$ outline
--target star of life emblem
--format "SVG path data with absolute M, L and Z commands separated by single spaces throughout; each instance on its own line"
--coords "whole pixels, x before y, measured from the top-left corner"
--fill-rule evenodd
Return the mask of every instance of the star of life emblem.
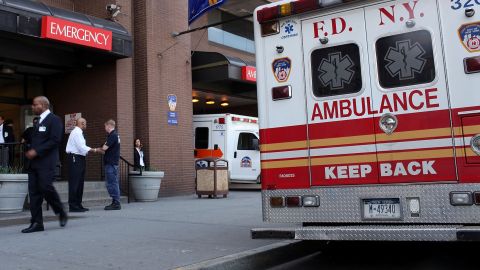
M 334 53 L 328 54 L 328 59 L 324 58 L 321 62 L 318 68 L 319 74 L 318 78 L 323 86 L 325 87 L 329 86 L 333 90 L 345 88 L 344 87 L 345 84 L 350 84 L 355 72 L 350 68 L 354 67 L 354 63 L 348 55 L 342 56 L 342 52 L 336 52 Z
M 385 57 L 385 59 L 388 63 L 385 68 L 386 68 L 391 77 L 398 77 L 399 80 L 404 80 L 413 79 L 416 73 L 422 73 L 424 68 L 427 61 L 423 56 L 425 55 L 425 51 L 418 42 L 412 46 L 410 40 L 404 40 L 402 41 L 396 41 L 396 48 L 389 47 L 388 51 Z

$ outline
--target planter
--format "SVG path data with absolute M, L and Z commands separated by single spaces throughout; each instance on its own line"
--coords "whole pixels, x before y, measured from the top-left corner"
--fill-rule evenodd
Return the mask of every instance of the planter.
M 18 213 L 23 211 L 24 202 L 28 192 L 28 174 L 0 174 L 0 214 L 7 213 Z
M 136 201 L 143 202 L 148 202 L 157 201 L 159 192 L 162 178 L 164 177 L 164 172 L 160 171 L 156 172 L 144 171 L 141 175 L 130 175 L 130 181 L 131 187 Z M 131 172 L 133 174 L 136 172 Z

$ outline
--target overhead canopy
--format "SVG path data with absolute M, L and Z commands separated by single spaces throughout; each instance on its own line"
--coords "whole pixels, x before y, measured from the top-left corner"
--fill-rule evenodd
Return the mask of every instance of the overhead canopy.
M 226 94 L 252 97 L 256 97 L 256 83 L 254 78 L 246 78 L 245 71 L 247 67 L 255 70 L 254 64 L 240 59 L 215 52 L 194 51 L 192 58 L 192 79 L 194 88 L 208 90 Z
M 0 67 L 8 67 L 14 69 L 17 74 L 29 74 L 46 75 L 78 69 L 80 67 L 89 67 L 106 63 L 131 56 L 133 48 L 132 43 L 132 37 L 124 27 L 115 22 L 90 16 L 83 14 L 48 6 L 40 2 L 27 0 L 0 0 Z M 104 49 L 79 43 L 73 38 L 64 40 L 46 37 L 42 37 L 42 31 L 49 28 L 42 25 L 49 20 L 66 23 L 62 28 L 58 28 L 60 34 L 71 33 L 66 31 L 67 27 L 78 27 L 80 33 L 108 33 L 108 49 Z M 89 38 L 84 34 L 84 40 L 92 39 L 92 34 Z

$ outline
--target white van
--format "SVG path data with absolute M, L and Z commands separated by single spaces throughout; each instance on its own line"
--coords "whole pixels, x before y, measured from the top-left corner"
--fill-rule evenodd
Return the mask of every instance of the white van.
M 260 163 L 259 140 L 259 133 L 258 118 L 232 114 L 210 114 L 208 115 L 194 115 L 193 120 L 195 151 L 195 158 L 216 157 L 226 159 L 229 163 L 229 172 L 230 182 L 243 183 L 260 183 Z

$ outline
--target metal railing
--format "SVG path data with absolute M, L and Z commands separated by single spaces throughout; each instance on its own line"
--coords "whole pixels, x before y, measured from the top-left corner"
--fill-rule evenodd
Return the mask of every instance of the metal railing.
M 126 196 L 127 196 L 127 202 L 130 203 L 130 176 L 133 175 L 142 175 L 142 171 L 140 168 L 137 172 L 135 169 L 136 169 L 134 165 L 124 158 L 120 156 L 119 169 L 118 174 L 119 172 L 119 184 L 121 195 Z M 103 159 L 101 159 L 101 174 L 102 180 L 105 180 L 105 173 L 104 168 Z
M 20 173 L 25 172 L 29 164 L 29 160 L 25 156 L 26 146 L 22 143 L 4 143 L 0 145 L 0 169 L 6 173 Z

